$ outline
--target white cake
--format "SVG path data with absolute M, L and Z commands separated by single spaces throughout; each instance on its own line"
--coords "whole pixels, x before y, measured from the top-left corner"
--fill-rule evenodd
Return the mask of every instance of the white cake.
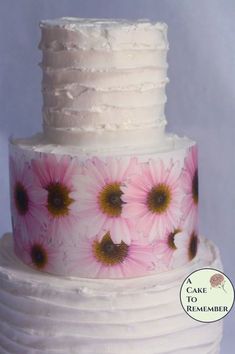
M 218 250 L 212 243 L 198 235 L 198 171 L 196 143 L 188 138 L 165 133 L 166 120 L 163 109 L 166 101 L 165 88 L 167 81 L 167 26 L 162 23 L 152 23 L 147 20 L 135 21 L 63 18 L 41 22 L 42 36 L 39 47 L 42 51 L 43 132 L 30 138 L 10 140 L 10 186 L 13 235 L 5 235 L 0 242 L 0 353 L 29 354 L 33 353 L 96 354 L 218 354 L 222 331 L 222 321 L 208 324 L 198 322 L 187 316 L 180 304 L 179 290 L 183 281 L 192 271 L 203 267 L 222 268 Z

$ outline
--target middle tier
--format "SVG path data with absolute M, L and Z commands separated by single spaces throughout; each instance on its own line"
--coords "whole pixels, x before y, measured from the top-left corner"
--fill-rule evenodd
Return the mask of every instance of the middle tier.
M 10 167 L 11 201 L 13 232 L 16 254 L 26 263 L 39 270 L 55 274 L 76 275 L 83 277 L 117 278 L 138 276 L 154 272 L 172 269 L 187 263 L 196 256 L 198 245 L 198 183 L 197 146 L 192 140 L 167 134 L 165 144 L 161 151 L 149 150 L 118 152 L 85 152 L 77 147 L 66 147 L 49 144 L 40 137 L 24 140 L 13 140 L 10 145 Z

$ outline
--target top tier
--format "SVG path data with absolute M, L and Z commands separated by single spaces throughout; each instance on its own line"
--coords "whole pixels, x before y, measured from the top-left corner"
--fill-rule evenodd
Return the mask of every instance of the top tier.
M 168 44 L 166 36 L 167 26 L 162 23 L 152 23 L 146 20 L 132 22 L 120 20 L 61 18 L 61 19 L 42 21 L 40 25 L 42 32 L 42 38 L 39 46 L 43 53 L 42 63 L 43 75 L 42 89 L 43 93 L 43 103 L 44 131 L 49 140 L 54 143 L 86 146 L 113 145 L 133 146 L 141 144 L 155 145 L 164 139 L 164 129 L 166 122 L 164 115 L 164 107 L 166 100 L 165 91 L 167 66 L 166 59 Z

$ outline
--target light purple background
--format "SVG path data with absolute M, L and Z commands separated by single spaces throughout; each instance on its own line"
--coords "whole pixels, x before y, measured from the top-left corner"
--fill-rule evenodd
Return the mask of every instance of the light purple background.
M 131 18 L 129 19 L 148 18 L 155 21 L 164 21 L 169 25 L 168 35 L 170 46 L 168 58 L 170 83 L 167 88 L 168 101 L 166 111 L 168 122 L 168 130 L 194 138 L 199 143 L 200 169 L 200 225 L 201 233 L 217 243 L 220 248 L 226 274 L 235 282 L 235 157 L 234 143 L 235 139 L 235 90 L 234 86 L 235 72 L 235 0 L 82 0 L 6 0 L 0 0 L 0 204 L 0 235 L 10 229 L 8 180 L 7 141 L 9 135 L 28 136 L 41 129 L 41 95 L 40 90 L 41 72 L 37 64 L 40 60 L 40 53 L 37 49 L 40 36 L 38 20 L 65 16 Z M 234 309 L 225 319 L 225 333 L 221 354 L 230 354 L 234 343 L 235 326 Z

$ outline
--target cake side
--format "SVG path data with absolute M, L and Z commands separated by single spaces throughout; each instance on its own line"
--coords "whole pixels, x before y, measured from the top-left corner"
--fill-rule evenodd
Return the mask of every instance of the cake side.
M 177 139 L 172 137 L 169 142 L 170 146 L 163 151 L 114 155 L 87 154 L 81 151 L 67 148 L 66 153 L 56 152 L 56 147 L 20 141 L 12 141 L 10 149 L 11 203 L 13 230 L 16 254 L 26 263 L 39 270 L 61 275 L 64 274 L 77 275 L 85 277 L 112 278 L 129 277 L 168 270 L 185 264 L 196 256 L 198 244 L 198 183 L 197 148 L 194 142 L 186 139 Z
M 98 148 L 97 140 L 98 136 L 103 144 L 110 145 L 114 144 L 117 136 L 119 144 L 128 144 L 128 146 L 145 144 L 145 139 L 151 146 L 164 139 L 164 129 L 166 122 L 164 111 L 164 106 L 166 101 L 165 86 L 168 81 L 166 56 L 168 48 L 168 44 L 166 35 L 167 25 L 160 23 L 151 23 L 147 20 L 131 22 L 125 21 L 64 18 L 56 20 L 41 22 L 42 36 L 39 48 L 42 50 L 42 59 L 43 79 L 42 83 L 43 101 L 44 130 L 50 141 L 59 144 L 71 144 L 90 145 L 94 141 Z

